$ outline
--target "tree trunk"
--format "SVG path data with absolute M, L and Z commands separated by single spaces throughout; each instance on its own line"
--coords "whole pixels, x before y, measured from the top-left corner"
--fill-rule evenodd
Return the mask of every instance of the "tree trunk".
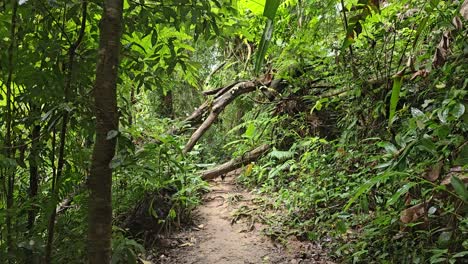
M 39 158 L 40 160 L 39 153 L 39 142 L 41 126 L 37 124 L 32 125 L 31 138 L 31 146 L 29 160 L 29 170 L 30 174 L 29 183 L 29 198 L 32 205 L 28 212 L 28 223 L 27 228 L 32 231 L 34 224 L 37 212 L 37 208 L 35 199 L 37 195 L 38 191 L 39 181 Z M 37 108 L 32 106 L 30 111 L 37 111 Z
M 10 34 L 10 43 L 7 54 L 8 54 L 8 73 L 7 80 L 5 84 L 6 90 L 6 109 L 5 122 L 6 130 L 4 142 L 6 151 L 4 156 L 8 159 L 14 159 L 15 153 L 12 144 L 12 119 L 13 115 L 12 110 L 13 109 L 12 100 L 13 94 L 12 89 L 14 66 L 13 60 L 16 36 L 16 27 L 17 17 L 18 1 L 16 0 L 12 0 L 13 7 L 12 12 Z M 12 213 L 14 202 L 15 168 L 7 167 L 5 173 L 7 178 L 6 209 L 6 242 L 8 257 L 8 263 L 11 263 L 11 257 L 13 256 L 14 246 L 12 231 Z
M 110 131 L 118 131 L 117 95 L 116 90 L 118 73 L 120 46 L 120 40 L 122 24 L 123 0 L 106 0 L 104 3 L 104 10 L 102 19 L 100 23 L 100 40 L 94 93 L 96 120 L 96 138 L 93 151 L 89 182 L 90 193 L 89 200 L 88 225 L 88 262 L 94 264 L 105 264 L 110 263 L 111 257 L 112 210 L 111 190 L 112 184 L 112 171 L 109 165 L 114 155 L 116 146 L 116 137 L 108 137 Z
M 168 90 L 165 95 L 164 94 L 162 98 L 163 104 L 162 102 L 163 107 L 162 112 L 163 116 L 166 117 L 173 119 L 174 117 L 173 97 L 173 94 L 172 90 Z
M 87 12 L 87 1 L 83 0 L 82 7 L 81 28 L 77 40 L 69 47 L 68 54 L 69 58 L 68 61 L 67 74 L 65 79 L 64 94 L 64 99 L 65 103 L 70 102 L 71 96 L 71 86 L 74 68 L 74 59 L 76 54 L 76 50 L 82 42 L 85 33 Z M 57 168 L 57 172 L 52 180 L 52 186 L 51 190 L 54 200 L 58 199 L 58 195 L 65 162 L 65 148 L 67 133 L 67 128 L 70 115 L 68 111 L 64 110 L 63 113 L 62 124 L 60 134 L 60 140 L 58 160 Z M 45 263 L 48 264 L 52 263 L 52 254 L 56 216 L 55 206 L 49 217 L 47 241 L 45 253 Z

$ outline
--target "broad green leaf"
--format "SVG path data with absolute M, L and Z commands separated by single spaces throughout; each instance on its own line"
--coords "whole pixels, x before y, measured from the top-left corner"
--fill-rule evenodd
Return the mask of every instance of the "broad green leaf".
M 389 161 L 391 162 L 382 163 L 378 165 L 375 166 L 374 169 L 379 169 L 386 168 L 392 165 L 393 163 L 393 161 Z
M 295 153 L 296 152 L 288 151 L 281 151 L 274 148 L 269 154 L 269 156 L 277 159 L 280 160 L 290 159 L 290 158 L 294 157 Z
M 341 51 L 343 51 L 353 44 L 355 41 L 353 37 L 349 36 L 347 36 L 343 42 L 341 49 Z
M 395 78 L 394 76 L 392 92 L 390 101 L 389 118 L 388 125 L 389 127 L 392 125 L 393 119 L 395 115 L 398 102 L 400 97 L 400 93 L 402 84 L 402 77 L 400 76 L 396 76 Z
M 413 117 L 425 117 L 425 114 L 420 110 L 416 108 L 412 107 L 411 109 L 411 113 Z
M 406 184 L 399 189 L 397 191 L 387 202 L 386 204 L 387 206 L 391 206 L 397 202 L 401 196 L 406 194 L 411 188 L 417 184 L 418 183 L 412 182 Z
M 443 123 L 447 123 L 448 113 L 449 115 L 449 109 L 447 108 L 443 109 L 440 109 L 437 113 L 438 116 L 440 121 Z
M 253 0 L 240 0 L 238 1 L 237 2 L 238 10 L 242 13 L 246 12 L 244 11 L 246 10 L 250 10 L 253 14 L 261 16 L 264 11 L 265 7 L 265 0 L 251 1 Z
M 128 248 L 127 249 L 127 263 L 130 264 L 136 264 L 137 262 L 137 258 L 135 254 L 132 249 Z
M 322 104 L 319 99 L 316 103 L 314 108 L 318 110 L 319 111 L 320 111 L 322 107 Z
M 397 176 L 407 176 L 407 173 L 395 171 L 387 171 L 375 177 L 370 179 L 363 184 L 355 191 L 355 193 L 345 206 L 343 210 L 347 211 L 354 202 L 363 194 L 368 192 L 372 187 L 378 183 L 384 182 L 388 180 L 389 178 Z
M 395 145 L 389 142 L 379 142 L 378 145 L 379 146 L 384 148 L 386 152 L 391 154 L 394 155 L 397 153 L 398 153 L 398 149 L 395 146 Z
M 263 64 L 264 58 L 272 38 L 274 26 L 273 22 L 277 11 L 281 1 L 279 0 L 266 0 L 264 11 L 263 15 L 268 18 L 263 32 L 262 38 L 260 42 L 259 48 L 257 52 L 257 56 L 255 64 L 255 71 L 258 75 Z
M 461 252 L 460 252 L 456 254 L 453 255 L 452 258 L 459 258 L 463 257 L 468 256 L 468 251 L 463 251 Z
M 158 39 L 158 34 L 157 30 L 153 30 L 152 34 L 151 35 L 151 42 L 152 46 L 156 46 Z
M 451 179 L 451 184 L 453 187 L 456 193 L 466 202 L 468 201 L 468 192 L 466 187 L 464 183 L 456 176 L 452 176 Z
M 265 26 L 261 41 L 260 42 L 259 48 L 257 52 L 257 56 L 255 64 L 255 72 L 258 74 L 260 71 L 261 66 L 262 68 L 263 63 L 269 44 L 271 41 L 274 26 L 273 25 L 273 21 L 270 19 L 268 19 Z
M 436 153 L 437 148 L 434 142 L 431 140 L 427 138 L 423 138 L 419 140 L 419 142 L 418 146 L 423 149 L 427 151 L 432 153 Z
M 467 163 L 468 165 L 468 146 L 466 143 L 461 149 L 459 152 L 457 159 L 454 161 L 454 165 L 466 166 Z
M 279 0 L 266 0 L 263 16 L 264 16 L 270 19 L 270 20 L 274 20 L 277 11 L 281 1 Z
M 169 216 L 171 219 L 175 219 L 177 214 L 176 213 L 176 212 L 172 207 L 169 212 Z
M 246 138 L 252 139 L 255 133 L 256 129 L 256 128 L 254 123 L 249 123 L 249 125 L 247 127 L 245 134 L 244 134 Z
M 455 105 L 452 110 L 451 114 L 457 119 L 459 119 L 465 112 L 465 108 L 464 104 L 460 103 L 459 103 Z
M 453 234 L 453 232 L 449 231 L 444 231 L 446 232 L 441 232 L 438 238 L 437 243 L 438 243 L 440 247 L 446 248 L 449 244 Z

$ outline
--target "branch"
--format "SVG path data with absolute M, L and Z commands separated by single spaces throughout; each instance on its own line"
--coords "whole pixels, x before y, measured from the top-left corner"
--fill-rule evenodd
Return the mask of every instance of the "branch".
M 183 153 L 185 154 L 192 150 L 197 142 L 201 137 L 211 126 L 218 116 L 224 109 L 231 102 L 240 95 L 254 91 L 261 83 L 257 81 L 246 81 L 238 83 L 218 97 L 212 102 L 209 116 L 207 118 L 192 135 L 185 147 Z M 188 119 L 193 120 L 200 117 L 210 108 L 208 102 L 206 102 L 196 110 Z
M 202 179 L 206 180 L 213 179 L 228 172 L 232 171 L 258 159 L 270 149 L 270 145 L 262 145 L 251 151 L 246 153 L 240 157 L 234 159 L 218 166 L 214 168 L 201 172 Z
M 203 92 L 203 95 L 215 95 L 217 97 L 221 95 L 229 89 L 240 82 L 244 82 L 242 81 L 236 81 L 226 86 L 210 90 L 206 91 Z

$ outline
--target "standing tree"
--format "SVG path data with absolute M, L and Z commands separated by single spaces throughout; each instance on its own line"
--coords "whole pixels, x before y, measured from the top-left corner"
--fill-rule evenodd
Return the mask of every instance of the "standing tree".
M 116 146 L 116 136 L 118 129 L 117 95 L 116 89 L 118 73 L 120 46 L 120 39 L 122 27 L 123 0 L 106 0 L 104 3 L 104 10 L 102 19 L 100 23 L 100 40 L 94 93 L 96 120 L 96 138 L 92 158 L 89 182 L 90 194 L 89 200 L 88 253 L 88 259 L 89 263 L 110 263 L 111 253 L 112 215 L 111 186 L 112 188 L 112 171 L 109 165 L 114 155 Z

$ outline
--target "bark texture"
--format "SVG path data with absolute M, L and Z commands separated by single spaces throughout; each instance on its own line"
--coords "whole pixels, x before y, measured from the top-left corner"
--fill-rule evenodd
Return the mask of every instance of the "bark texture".
M 213 179 L 219 176 L 239 168 L 245 165 L 258 159 L 270 149 L 270 145 L 262 145 L 251 151 L 241 156 L 230 161 L 220 165 L 212 169 L 201 172 L 201 177 L 205 180 Z
M 206 118 L 192 135 L 185 147 L 183 151 L 184 154 L 192 150 L 197 142 L 201 137 L 211 126 L 216 120 L 218 116 L 225 108 L 231 102 L 240 95 L 254 91 L 257 87 L 262 84 L 258 81 L 245 81 L 227 86 L 216 93 L 215 98 L 211 103 L 207 101 L 200 106 L 194 113 L 185 120 L 190 124 L 199 120 L 203 120 L 203 116 L 209 111 L 208 117 Z
M 108 138 L 108 132 L 118 130 L 117 96 L 116 89 L 118 73 L 120 46 L 120 39 L 122 27 L 123 0 L 106 0 L 104 3 L 104 10 L 103 17 L 100 23 L 100 33 L 99 56 L 97 64 L 94 92 L 96 123 L 96 138 L 93 151 L 89 182 L 90 195 L 89 199 L 88 226 L 88 262 L 94 264 L 105 264 L 110 263 L 111 257 L 112 206 L 111 196 L 112 178 L 112 171 L 109 165 L 114 155 L 116 146 L 116 137 Z

